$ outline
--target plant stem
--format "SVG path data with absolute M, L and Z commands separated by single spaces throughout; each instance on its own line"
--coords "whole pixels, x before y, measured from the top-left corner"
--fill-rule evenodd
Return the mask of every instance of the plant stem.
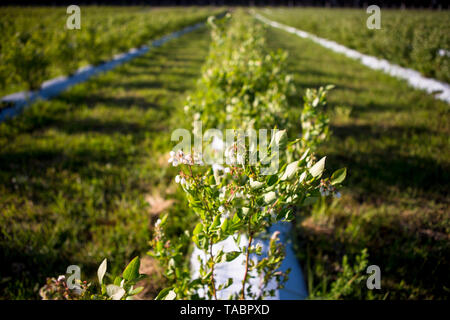
M 214 265 L 215 267 L 214 258 L 212 252 L 212 246 L 213 244 L 211 242 L 209 249 L 210 249 L 210 253 L 212 261 L 212 265 L 211 270 L 212 271 L 211 276 L 212 285 L 213 295 L 216 300 L 218 300 L 217 298 L 215 285 L 214 272 Z
M 245 285 L 247 277 L 248 271 L 249 256 L 250 248 L 252 243 L 253 237 L 253 233 L 250 233 L 249 231 L 249 243 L 247 248 L 246 257 L 246 261 L 244 277 L 243 279 L 242 286 L 241 300 L 245 300 Z

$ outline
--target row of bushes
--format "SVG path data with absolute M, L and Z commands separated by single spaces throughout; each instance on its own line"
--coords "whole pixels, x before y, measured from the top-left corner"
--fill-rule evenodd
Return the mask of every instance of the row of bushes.
M 369 16 L 365 10 L 297 8 L 295 9 L 268 9 L 261 13 L 269 18 L 277 21 L 312 33 L 318 36 L 332 40 L 366 54 L 370 54 L 419 71 L 426 76 L 435 78 L 450 83 L 450 38 L 449 11 L 423 11 L 393 10 L 381 9 L 381 29 L 368 29 L 365 24 Z
M 187 12 L 180 9 L 157 9 L 153 10 L 134 8 L 129 8 L 125 11 L 118 8 L 103 8 L 90 7 L 81 9 L 81 30 L 66 30 L 66 20 L 68 16 L 63 8 L 56 9 L 52 8 L 6 8 L 0 9 L 1 18 L 0 25 L 0 31 L 2 35 L 2 42 L 0 46 L 0 93 L 5 94 L 23 89 L 34 90 L 39 89 L 43 81 L 55 76 L 73 74 L 79 67 L 87 64 L 96 65 L 108 60 L 115 54 L 124 52 L 131 48 L 140 46 L 155 38 L 203 20 L 212 12 L 208 9 L 192 9 Z
M 323 196 L 339 196 L 337 189 L 345 178 L 346 170 L 342 168 L 329 177 L 324 177 L 325 157 L 318 160 L 314 153 L 317 145 L 326 139 L 328 134 L 328 119 L 324 112 L 328 87 L 317 90 L 307 90 L 302 109 L 298 100 L 294 105 L 290 102 L 295 93 L 291 75 L 286 73 L 286 51 L 268 52 L 265 43 L 263 27 L 243 13 L 238 12 L 221 20 L 210 18 L 211 33 L 213 42 L 196 92 L 189 97 L 185 109 L 186 117 L 193 120 L 192 131 L 200 139 L 196 125 L 200 120 L 203 130 L 218 129 L 203 142 L 202 150 L 190 149 L 180 143 L 173 151 L 171 161 L 174 166 L 182 166 L 176 180 L 185 192 L 189 206 L 196 215 L 198 223 L 182 241 L 192 241 L 200 251 L 198 273 L 185 265 L 183 255 L 177 250 L 178 244 L 168 243 L 163 230 L 170 217 L 164 216 L 158 224 L 151 254 L 162 263 L 169 286 L 158 297 L 163 298 L 167 295 L 181 299 L 257 299 L 275 296 L 275 288 L 282 288 L 290 271 L 282 272 L 280 267 L 285 255 L 284 245 L 279 242 L 279 233 L 268 234 L 269 227 L 279 222 L 291 221 L 313 203 Z M 215 279 L 215 267 L 220 263 L 228 263 L 243 256 L 242 283 L 234 284 L 232 277 L 222 284 Z M 254 132 L 261 133 L 261 129 L 271 130 L 267 142 L 260 136 L 256 145 L 246 143 Z M 237 251 L 226 252 L 217 245 L 222 241 L 231 238 L 236 245 Z M 260 244 L 255 244 L 256 238 L 266 238 L 270 242 L 265 252 Z M 229 142 L 222 133 L 230 129 L 236 130 L 234 138 Z M 223 290 L 230 287 L 235 289 L 228 297 Z M 252 278 L 263 279 L 256 287 Z M 210 159 L 209 165 L 203 166 L 205 159 Z M 293 112 L 299 116 L 292 117 Z
M 221 292 L 234 284 L 232 278 L 221 284 L 214 277 L 217 264 L 230 262 L 239 257 L 245 257 L 245 266 L 242 266 L 243 282 L 238 284 L 239 289 L 231 294 L 231 298 L 256 299 L 274 296 L 274 288 L 282 288 L 288 276 L 288 272 L 280 272 L 280 267 L 285 255 L 284 246 L 279 240 L 279 233 L 267 234 L 268 228 L 275 223 L 291 220 L 323 196 L 339 196 L 337 189 L 345 178 L 346 169 L 337 170 L 329 177 L 325 177 L 325 157 L 318 160 L 314 153 L 316 147 L 328 137 L 328 119 L 324 112 L 328 87 L 317 90 L 307 90 L 302 109 L 298 100 L 295 105 L 288 103 L 295 92 L 291 75 L 285 73 L 286 52 L 266 52 L 263 27 L 241 11 L 221 19 L 209 18 L 212 40 L 209 55 L 196 91 L 189 97 L 185 108 L 186 118 L 193 122 L 192 127 L 195 136 L 200 137 L 195 125 L 201 120 L 204 129 L 219 129 L 202 144 L 202 150 L 194 149 L 188 144 L 179 144 L 171 153 L 170 164 L 181 168 L 175 180 L 185 192 L 188 204 L 197 221 L 195 227 L 180 235 L 178 244 L 171 241 L 164 231 L 170 224 L 170 216 L 162 216 L 156 224 L 149 254 L 160 261 L 168 287 L 161 291 L 157 299 L 213 299 L 226 298 Z M 109 299 L 128 299 L 141 290 L 133 286 L 142 277 L 139 273 L 139 259 L 135 258 L 119 277 L 111 278 L 112 283 L 106 286 L 103 282 L 107 262 L 102 263 L 98 272 L 100 287 L 80 282 L 77 295 L 67 288 L 65 278 L 50 279 L 40 293 L 44 298 L 61 298 L 60 290 L 66 298 Z M 191 243 L 203 252 L 198 273 L 192 272 L 182 249 Z M 260 139 L 256 146 L 248 146 L 245 142 L 253 130 L 269 129 L 268 140 Z M 216 244 L 231 237 L 239 250 L 230 252 L 215 248 Z M 226 129 L 238 130 L 232 141 L 226 141 L 221 134 Z M 262 247 L 253 240 L 265 237 L 270 238 L 267 252 L 263 252 Z M 253 287 L 251 278 L 262 275 L 261 286 Z M 289 112 L 297 110 L 298 117 L 289 117 Z M 225 155 L 225 163 L 219 160 Z

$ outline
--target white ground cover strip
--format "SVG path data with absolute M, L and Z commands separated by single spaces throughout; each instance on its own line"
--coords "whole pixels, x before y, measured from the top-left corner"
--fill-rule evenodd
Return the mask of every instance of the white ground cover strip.
M 39 99 L 46 100 L 56 96 L 70 87 L 83 82 L 95 75 L 112 69 L 117 66 L 146 53 L 153 47 L 158 47 L 172 39 L 177 38 L 185 34 L 195 30 L 204 25 L 204 21 L 178 31 L 174 32 L 152 42 L 147 46 L 143 46 L 138 49 L 134 48 L 125 53 L 115 55 L 113 59 L 97 66 L 88 66 L 80 68 L 74 75 L 68 77 L 64 76 L 58 77 L 44 82 L 40 89 L 32 92 L 28 91 L 24 91 L 4 96 L 0 101 L 12 103 L 12 107 L 6 108 L 0 111 L 0 122 L 16 115 L 26 106 Z
M 307 298 L 307 291 L 302 272 L 294 251 L 290 237 L 291 223 L 278 223 L 270 228 L 269 232 L 269 236 L 276 231 L 280 232 L 279 238 L 282 243 L 285 244 L 286 256 L 281 266 L 281 271 L 285 271 L 290 268 L 291 270 L 287 281 L 283 289 L 276 289 L 276 283 L 273 281 L 268 284 L 266 290 L 275 289 L 275 296 L 268 299 L 293 300 L 302 300 Z M 231 294 L 236 293 L 240 293 L 245 270 L 245 255 L 240 255 L 234 261 L 222 263 L 216 265 L 214 275 L 216 286 L 227 282 L 228 278 L 233 278 L 233 284 L 227 288 L 217 292 L 217 299 L 228 299 Z M 205 253 L 201 250 L 195 247 L 191 256 L 191 268 L 193 277 L 196 278 L 199 274 L 200 263 L 199 258 L 205 260 Z M 213 256 L 221 247 L 224 252 L 236 251 L 238 248 L 233 238 L 230 237 L 225 240 L 218 243 L 213 246 Z M 248 276 L 250 279 L 246 287 L 251 286 L 253 293 L 259 294 L 261 284 L 260 277 L 254 272 L 249 272 Z M 262 247 L 263 256 L 267 251 L 270 240 L 255 239 L 252 245 L 260 244 Z M 240 247 L 244 247 L 248 245 L 248 238 L 243 235 L 240 241 Z M 204 296 L 205 292 L 202 290 L 198 292 L 200 296 Z M 256 255 L 251 257 L 256 260 Z
M 393 64 L 386 60 L 363 54 L 355 50 L 350 49 L 333 41 L 324 39 L 304 31 L 276 22 L 269 19 L 259 14 L 254 13 L 254 16 L 261 21 L 273 27 L 278 28 L 303 38 L 311 40 L 318 44 L 335 52 L 341 53 L 348 57 L 359 61 L 364 65 L 375 70 L 380 70 L 392 76 L 405 80 L 414 88 L 425 90 L 427 93 L 434 94 L 434 97 L 444 101 L 450 104 L 450 85 L 444 82 L 422 76 L 419 72 Z

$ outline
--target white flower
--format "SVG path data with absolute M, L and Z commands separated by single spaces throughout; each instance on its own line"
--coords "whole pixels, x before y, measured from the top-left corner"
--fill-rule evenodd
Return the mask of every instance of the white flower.
M 161 223 L 161 219 L 158 219 L 155 224 L 155 227 L 159 227 L 159 226 Z
M 168 163 L 172 163 L 173 166 L 177 166 L 179 161 L 178 162 L 178 158 L 174 151 L 170 151 L 170 157 L 168 161 Z
M 187 187 L 187 184 L 185 178 L 181 178 L 180 182 L 182 185 L 186 185 Z
M 194 162 L 199 165 L 203 165 L 204 164 L 203 160 L 203 156 L 201 152 L 197 152 L 195 153 L 194 154 Z
M 225 208 L 223 206 L 219 206 L 218 211 L 221 213 L 225 212 Z
M 57 280 L 58 281 L 64 281 L 65 280 L 65 276 L 64 275 L 60 275 Z
M 216 163 L 212 165 L 213 171 L 225 170 L 223 169 L 225 168 L 221 165 Z
M 226 167 L 226 169 L 225 167 L 223 171 L 225 171 L 223 172 L 227 174 L 231 172 L 231 169 L 229 167 Z
M 181 178 L 178 174 L 175 178 L 175 182 L 178 183 L 180 183 Z
M 216 136 L 215 135 L 211 144 L 211 148 L 216 151 L 220 151 L 224 149 L 224 143 L 222 139 L 221 139 Z
M 244 164 L 245 162 L 245 155 L 242 153 L 238 153 L 237 158 L 237 162 L 240 164 Z

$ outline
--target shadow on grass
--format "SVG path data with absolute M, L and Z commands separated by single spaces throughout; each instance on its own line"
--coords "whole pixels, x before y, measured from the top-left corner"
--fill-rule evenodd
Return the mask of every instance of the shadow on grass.
M 111 270 L 123 267 L 133 253 L 141 254 L 148 248 L 149 232 L 147 217 L 147 208 L 143 198 L 141 169 L 148 173 L 155 168 L 147 168 L 149 160 L 156 162 L 152 144 L 165 139 L 172 116 L 180 105 L 185 91 L 194 87 L 208 48 L 206 33 L 202 30 L 173 41 L 112 71 L 77 86 L 51 101 L 37 103 L 29 108 L 20 116 L 0 126 L 0 210 L 2 214 L 0 222 L 0 277 L 5 280 L 0 283 L 0 297 L 13 298 L 38 298 L 38 292 L 32 288 L 38 283 L 41 287 L 46 276 L 59 276 L 69 264 L 82 264 L 87 275 L 96 274 L 91 272 L 105 256 L 112 257 Z M 161 179 L 150 174 L 144 178 L 147 188 Z
M 382 297 L 389 291 L 388 298 L 400 299 L 417 298 L 448 298 L 450 292 L 449 271 L 450 241 L 448 234 L 450 224 L 448 191 L 450 187 L 450 163 L 441 154 L 447 152 L 445 142 L 449 127 L 441 119 L 448 116 L 448 109 L 425 93 L 408 88 L 404 83 L 388 77 L 312 43 L 278 30 L 268 29 L 268 43 L 271 48 L 288 50 L 289 72 L 293 73 L 300 94 L 306 89 L 332 84 L 337 86 L 329 95 L 330 106 L 344 105 L 352 109 L 351 115 L 343 122 L 332 123 L 332 137 L 318 152 L 327 156 L 327 167 L 330 172 L 341 167 L 348 167 L 348 176 L 345 182 L 348 193 L 338 205 L 327 209 L 326 214 L 315 208 L 306 220 L 310 222 L 298 226 L 300 259 L 305 267 L 307 258 L 326 271 L 314 274 L 319 279 L 329 276 L 335 279 L 339 276 L 340 265 L 344 254 L 355 257 L 363 248 L 368 248 L 370 264 L 378 264 L 382 271 Z M 312 254 L 306 254 L 308 246 Z M 367 298 L 367 295 L 352 298 Z

